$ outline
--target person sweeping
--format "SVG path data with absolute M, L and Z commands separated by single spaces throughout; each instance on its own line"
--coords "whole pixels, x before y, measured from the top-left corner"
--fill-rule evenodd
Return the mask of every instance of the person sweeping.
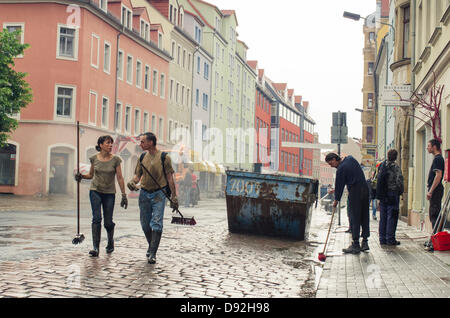
M 133 178 L 127 185 L 131 191 L 136 191 L 139 189 L 136 184 L 140 183 L 139 205 L 141 226 L 149 245 L 146 256 L 150 264 L 156 263 L 156 255 L 161 239 L 163 228 L 163 221 L 166 198 L 166 194 L 171 197 L 171 202 L 170 207 L 175 210 L 178 209 L 178 202 L 176 194 L 175 184 L 173 178 L 174 170 L 169 156 L 156 148 L 157 142 L 156 136 L 152 133 L 148 132 L 140 135 L 140 145 L 144 152 L 139 159 L 135 169 L 135 174 Z
M 345 186 L 347 186 L 349 194 L 348 198 L 349 218 L 351 222 L 351 227 L 353 243 L 347 248 L 342 250 L 345 253 L 359 254 L 360 252 L 369 250 L 368 239 L 370 234 L 369 221 L 369 191 L 364 174 L 360 165 L 352 156 L 348 156 L 343 159 L 335 153 L 328 153 L 325 160 L 330 166 L 337 169 L 335 185 L 335 200 L 332 205 L 335 209 L 340 200 Z M 359 242 L 361 227 L 363 240 L 361 246 Z
M 98 137 L 96 149 L 98 153 L 89 158 L 91 165 L 89 173 L 85 175 L 78 173 L 75 176 L 75 180 L 80 183 L 82 179 L 93 179 L 91 183 L 89 194 L 93 216 L 92 221 L 92 227 L 93 249 L 88 254 L 93 257 L 98 257 L 101 235 L 101 226 L 102 218 L 101 209 L 103 209 L 104 226 L 107 232 L 108 242 L 106 249 L 107 254 L 114 252 L 114 230 L 115 224 L 113 221 L 113 215 L 115 200 L 115 178 L 116 176 L 122 193 L 121 207 L 126 209 L 128 205 L 128 201 L 125 191 L 125 186 L 121 168 L 121 158 L 110 153 L 112 152 L 113 138 L 109 135 Z

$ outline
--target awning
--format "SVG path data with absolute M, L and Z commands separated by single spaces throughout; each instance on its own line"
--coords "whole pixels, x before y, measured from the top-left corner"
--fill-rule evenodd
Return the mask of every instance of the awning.
M 201 161 L 199 162 L 195 162 L 193 163 L 194 171 L 207 172 L 208 170 L 208 168 L 205 162 Z
M 216 166 L 210 161 L 205 160 L 205 162 L 207 166 L 208 172 L 215 173 L 216 173 Z
M 214 163 L 216 167 L 216 175 L 225 174 L 225 170 L 224 166 L 220 164 Z

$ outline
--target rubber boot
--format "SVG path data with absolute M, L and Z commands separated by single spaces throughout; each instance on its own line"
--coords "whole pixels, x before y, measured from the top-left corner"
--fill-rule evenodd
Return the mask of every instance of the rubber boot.
M 156 262 L 156 253 L 158 249 L 162 233 L 163 232 L 160 232 L 152 231 L 152 237 L 150 249 L 150 255 L 148 258 L 148 263 L 153 264 L 157 263 Z
M 358 254 L 359 254 L 361 250 L 360 246 L 359 241 L 355 241 L 346 249 L 341 250 L 345 253 Z
M 114 250 L 114 227 L 107 229 L 107 231 L 108 243 L 106 247 L 106 253 L 112 253 Z
M 360 250 L 362 251 L 366 251 L 370 249 L 368 244 L 368 240 L 367 239 L 363 239 L 362 242 Z
M 144 233 L 148 243 L 148 249 L 146 253 L 146 257 L 148 258 L 150 256 L 151 252 L 151 248 L 152 234 L 152 230 L 148 231 L 149 232 L 144 231 Z
M 90 256 L 94 257 L 98 257 L 99 253 L 99 249 L 101 234 L 101 224 L 99 223 L 97 224 L 93 223 L 92 226 L 92 230 L 93 246 L 93 250 L 92 250 L 89 252 Z

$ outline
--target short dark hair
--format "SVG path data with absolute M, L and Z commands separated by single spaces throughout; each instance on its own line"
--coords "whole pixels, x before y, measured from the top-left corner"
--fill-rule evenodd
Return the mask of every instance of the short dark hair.
M 145 136 L 148 141 L 153 141 L 154 146 L 156 146 L 157 142 L 157 138 L 156 137 L 153 133 L 149 132 L 147 132 L 140 135 L 141 136 Z
M 98 138 L 97 145 L 95 148 L 97 151 L 101 151 L 101 149 L 100 145 L 104 143 L 104 142 L 108 140 L 112 142 L 110 143 L 114 143 L 114 139 L 109 135 L 103 135 L 105 136 L 101 136 Z
M 433 139 L 429 140 L 429 142 L 433 148 L 434 145 L 435 147 L 436 145 L 436 149 L 439 150 L 441 149 L 441 142 L 437 139 Z
M 332 161 L 330 160 L 336 159 L 336 161 L 340 161 L 341 159 L 341 157 L 335 153 L 330 153 L 326 155 L 325 160 L 327 162 Z
M 391 149 L 388 151 L 387 158 L 388 156 L 388 161 L 396 161 L 398 154 L 397 150 L 393 149 Z

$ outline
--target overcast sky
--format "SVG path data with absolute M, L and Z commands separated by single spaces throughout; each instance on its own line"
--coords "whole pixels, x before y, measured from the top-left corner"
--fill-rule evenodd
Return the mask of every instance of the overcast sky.
M 376 0 L 256 0 L 208 0 L 222 10 L 235 10 L 237 15 L 239 39 L 245 42 L 249 48 L 247 59 L 258 60 L 258 68 L 264 68 L 267 76 L 275 82 L 288 82 L 288 88 L 293 88 L 296 95 L 302 95 L 303 99 L 310 102 L 310 114 L 316 122 L 315 131 L 319 133 L 319 142 L 330 143 L 330 130 L 333 112 L 340 110 L 347 113 L 347 123 L 349 127 L 349 136 L 361 138 L 361 113 L 355 111 L 354 108 L 362 108 L 363 52 L 363 20 L 356 21 L 343 18 L 343 11 L 350 11 L 365 17 L 376 11 Z

